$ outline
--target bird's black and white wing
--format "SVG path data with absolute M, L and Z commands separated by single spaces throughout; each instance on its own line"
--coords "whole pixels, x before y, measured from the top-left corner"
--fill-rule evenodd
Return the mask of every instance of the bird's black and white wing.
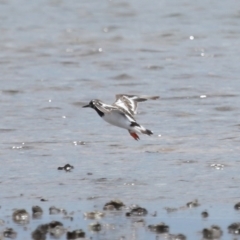
M 112 110 L 116 110 L 119 109 L 115 106 L 109 105 L 104 103 L 99 100 L 94 100 L 94 106 L 102 112 L 104 113 L 108 113 L 112 111 Z
M 145 101 L 149 99 L 155 100 L 159 98 L 159 96 L 147 96 L 143 95 L 139 96 L 135 95 L 119 94 L 116 95 L 116 100 L 113 105 L 114 106 L 118 107 L 122 109 L 128 113 L 129 114 L 133 116 L 133 115 L 137 114 L 137 108 L 138 102 L 142 102 Z

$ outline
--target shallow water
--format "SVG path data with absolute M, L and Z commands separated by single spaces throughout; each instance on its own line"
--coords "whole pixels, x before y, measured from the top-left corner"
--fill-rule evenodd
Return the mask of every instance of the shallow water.
M 62 220 L 69 231 L 80 228 L 87 232 L 87 237 L 95 239 L 146 239 L 156 239 L 156 234 L 149 232 L 146 226 L 163 222 L 169 225 L 171 234 L 183 233 L 190 239 L 202 239 L 201 230 L 214 224 L 220 225 L 224 233 L 223 239 L 233 239 L 227 232 L 227 226 L 239 220 L 239 214 L 233 207 L 239 200 L 239 101 L 240 23 L 239 2 L 233 0 L 225 1 L 151 1 L 105 1 L 101 2 L 81 1 L 66 2 L 58 0 L 47 1 L 1 0 L 0 5 L 0 30 L 1 110 L 3 114 L 0 124 L 0 137 L 2 166 L 0 170 L 1 208 L 0 218 L 5 221 L 1 229 L 12 226 L 18 233 L 18 239 L 29 238 L 36 226 L 54 220 Z M 81 109 L 84 104 L 95 97 L 111 104 L 116 93 L 159 95 L 162 99 L 143 103 L 139 107 L 138 122 L 155 132 L 152 137 L 140 136 L 140 141 L 134 141 L 126 131 L 109 125 L 101 120 L 91 109 Z M 145 226 L 135 226 L 132 219 L 126 219 L 124 211 L 116 215 L 110 213 L 100 221 L 104 224 L 116 224 L 116 230 L 103 229 L 98 235 L 88 231 L 88 221 L 83 219 L 83 212 L 95 209 L 101 210 L 106 202 L 116 198 L 120 199 L 127 205 L 138 204 L 148 209 L 149 213 L 145 218 Z M 31 212 L 32 205 L 39 205 L 45 210 L 42 219 L 30 221 L 25 230 L 12 222 L 11 217 L 13 208 L 24 208 Z M 69 212 L 75 211 L 74 221 L 65 220 L 60 216 L 49 216 L 48 208 L 53 205 L 64 208 Z M 197 198 L 202 206 L 192 209 L 179 210 L 170 214 L 166 213 L 165 206 L 178 208 Z M 65 173 L 56 169 L 68 163 L 74 165 L 74 171 Z M 209 219 L 203 220 L 200 213 L 206 209 L 211 213 Z M 155 211 L 159 212 L 157 217 L 150 216 Z M 41 197 L 49 201 L 41 203 Z

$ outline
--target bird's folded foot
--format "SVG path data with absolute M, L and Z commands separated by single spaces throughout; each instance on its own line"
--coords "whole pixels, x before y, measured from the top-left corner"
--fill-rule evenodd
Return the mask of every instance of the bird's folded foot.
M 130 132 L 129 130 L 130 135 L 136 140 L 139 140 L 140 139 L 138 135 L 134 132 Z

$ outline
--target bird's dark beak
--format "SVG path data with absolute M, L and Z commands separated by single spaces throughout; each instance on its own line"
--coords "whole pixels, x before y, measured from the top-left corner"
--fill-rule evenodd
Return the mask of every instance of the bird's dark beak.
M 88 105 L 83 106 L 83 108 L 85 108 L 90 107 L 89 103 Z

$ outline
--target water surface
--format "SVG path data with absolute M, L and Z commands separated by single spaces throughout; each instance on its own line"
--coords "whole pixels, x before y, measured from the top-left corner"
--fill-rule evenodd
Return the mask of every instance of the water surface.
M 1 108 L 0 137 L 2 166 L 0 170 L 1 206 L 1 219 L 6 222 L 0 228 L 12 227 L 17 231 L 19 239 L 29 238 L 36 226 L 54 220 L 61 220 L 69 231 L 80 228 L 87 232 L 87 238 L 101 239 L 156 239 L 156 234 L 147 231 L 147 225 L 163 222 L 169 225 L 171 234 L 183 233 L 188 239 L 202 239 L 201 230 L 214 224 L 220 225 L 224 233 L 223 239 L 232 239 L 227 230 L 228 225 L 239 220 L 239 213 L 232 208 L 239 200 L 239 102 L 240 22 L 239 3 L 233 0 L 225 1 L 144 1 L 75 1 L 67 2 L 55 0 L 43 1 L 10 0 L 0 2 L 0 32 Z M 155 133 L 152 137 L 142 136 L 140 141 L 134 141 L 125 130 L 113 127 L 102 121 L 95 112 L 81 107 L 95 97 L 111 104 L 116 93 L 160 95 L 160 100 L 146 102 L 140 105 L 137 121 Z M 126 219 L 124 209 L 119 215 L 109 214 L 102 220 L 102 224 L 116 224 L 115 230 L 105 229 L 98 234 L 88 232 L 89 221 L 83 219 L 83 212 L 95 209 L 101 210 L 106 202 L 117 197 L 127 205 L 138 204 L 149 210 L 144 226 L 135 226 L 132 219 Z M 13 208 L 24 208 L 31 212 L 32 205 L 40 205 L 45 211 L 41 220 L 31 220 L 26 230 L 12 222 L 11 216 Z M 52 204 L 75 212 L 74 221 L 65 220 L 60 216 L 49 216 L 48 209 Z M 179 208 L 197 198 L 202 206 L 197 208 L 181 210 L 168 214 L 164 208 L 169 207 Z M 73 164 L 74 170 L 69 173 L 56 170 L 67 163 Z M 210 218 L 203 221 L 200 213 L 204 210 L 209 210 Z M 158 217 L 151 217 L 155 210 Z M 49 201 L 41 202 L 42 198 Z

